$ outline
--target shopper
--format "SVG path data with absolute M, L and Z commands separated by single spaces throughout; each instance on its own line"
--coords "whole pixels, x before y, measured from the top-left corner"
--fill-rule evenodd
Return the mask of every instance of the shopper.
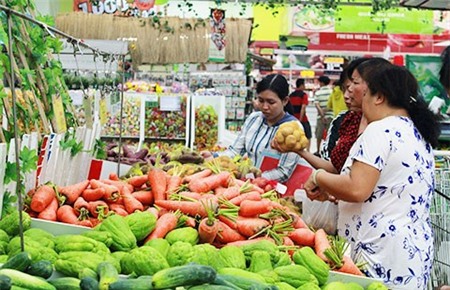
M 278 128 L 282 123 L 290 121 L 296 121 L 295 117 L 285 112 L 283 107 L 288 103 L 289 85 L 285 77 L 279 74 L 270 74 L 257 83 L 256 87 L 258 107 L 260 111 L 254 112 L 247 118 L 236 140 L 228 149 L 223 152 L 216 152 L 213 154 L 210 152 L 202 152 L 203 158 L 209 158 L 212 156 L 226 155 L 232 157 L 236 155 L 247 156 L 252 160 L 255 165 L 258 165 L 265 153 L 274 153 L 270 146 L 271 139 L 273 139 Z M 291 175 L 299 160 L 299 156 L 294 153 L 283 153 L 280 157 L 278 167 L 274 169 L 263 172 L 261 177 L 271 180 L 275 180 L 279 182 L 285 182 Z
M 342 80 L 340 79 L 334 82 L 333 83 L 332 87 L 332 92 L 329 98 L 328 99 L 327 108 L 333 112 L 333 117 L 335 117 L 340 113 L 347 110 L 347 106 L 344 99 L 344 94 L 342 88 Z
M 360 257 L 362 261 L 367 262 L 365 271 L 368 276 L 381 279 L 389 286 L 399 289 L 425 289 L 429 280 L 433 257 L 433 237 L 430 221 L 429 210 L 434 189 L 434 159 L 432 147 L 438 145 L 439 127 L 437 117 L 428 108 L 423 98 L 418 95 L 419 89 L 417 81 L 409 71 L 404 68 L 374 59 L 361 63 L 353 73 L 351 89 L 355 96 L 363 97 L 362 112 L 367 119 L 368 126 L 352 147 L 348 158 L 340 175 L 318 170 L 313 173 L 305 184 L 305 189 L 309 198 L 319 200 L 334 199 L 338 200 L 339 209 L 338 232 L 347 239 L 351 246 L 353 259 Z
M 319 76 L 318 80 L 320 88 L 314 93 L 314 103 L 317 110 L 317 117 L 315 135 L 317 142 L 317 149 L 316 153 L 319 154 L 320 150 L 320 146 L 322 141 L 325 137 L 330 123 L 333 117 L 333 112 L 327 108 L 328 100 L 333 90 L 329 87 L 330 79 L 326 76 Z
M 293 115 L 300 121 L 303 126 L 308 141 L 310 141 L 312 137 L 312 133 L 310 124 L 308 118 L 306 114 L 306 108 L 309 104 L 308 95 L 305 91 L 305 80 L 301 78 L 296 80 L 296 88 L 289 96 L 289 100 L 293 107 Z M 310 151 L 310 142 L 305 150 Z

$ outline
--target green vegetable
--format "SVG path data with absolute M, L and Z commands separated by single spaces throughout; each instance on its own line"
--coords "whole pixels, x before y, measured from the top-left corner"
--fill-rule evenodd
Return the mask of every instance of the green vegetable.
M 78 275 L 84 268 L 88 268 L 96 272 L 99 264 L 104 261 L 105 257 L 106 256 L 95 253 L 87 252 L 72 251 L 70 252 L 60 252 L 58 259 L 55 263 L 55 269 L 65 275 L 71 277 L 78 277 Z
M 126 221 L 135 237 L 138 242 L 143 240 L 154 230 L 156 223 L 156 216 L 151 213 L 147 211 L 141 212 L 135 212 L 125 217 L 125 221 Z
M 286 266 L 282 266 L 274 269 L 274 270 L 278 275 L 280 281 L 285 282 L 289 284 L 294 287 L 298 287 L 308 282 L 314 282 L 318 283 L 317 279 L 304 267 L 299 265 L 290 265 Z
M 144 246 L 149 246 L 157 250 L 166 258 L 170 247 L 170 245 L 168 241 L 162 238 L 155 238 L 157 239 L 153 239 L 144 244 Z
M 90 277 L 96 280 L 96 281 L 98 280 L 98 276 L 97 272 L 89 268 L 84 268 L 79 272 L 78 277 L 81 281 L 83 278 Z
M 331 282 L 327 284 L 323 287 L 323 290 L 347 290 L 346 284 L 342 282 L 336 281 L 335 282 Z
M 274 265 L 279 261 L 280 257 L 280 252 L 277 246 L 273 242 L 266 240 L 262 240 L 257 242 L 241 246 L 241 248 L 243 251 L 245 255 L 247 260 L 249 261 L 251 260 L 251 256 L 254 251 L 264 251 L 270 254 L 272 263 Z
M 112 240 L 111 249 L 115 251 L 128 251 L 136 248 L 137 244 L 136 238 L 130 228 L 128 224 L 122 216 L 118 215 L 113 215 L 103 220 L 101 224 L 99 224 L 99 230 L 108 232 L 112 235 Z
M 278 275 L 275 271 L 271 270 L 264 270 L 257 273 L 263 277 L 264 277 L 266 283 L 270 284 L 274 284 L 278 282 L 280 282 Z
M 181 227 L 183 228 L 178 228 L 171 231 L 165 236 L 165 239 L 172 245 L 176 242 L 180 241 L 188 243 L 192 245 L 196 245 L 198 242 L 199 238 L 198 231 L 195 229 L 191 227 Z
M 166 269 L 159 271 L 153 275 L 152 280 L 152 285 L 154 289 L 158 289 L 173 288 L 180 286 L 191 285 L 200 285 L 206 283 L 210 283 L 214 281 L 216 277 L 216 272 L 213 268 L 209 266 L 199 265 L 192 263 L 187 265 L 174 267 Z
M 279 258 L 277 262 L 273 265 L 273 268 L 278 268 L 276 267 L 291 265 L 292 263 L 292 261 L 290 255 L 286 252 L 279 252 Z
M 10 269 L 0 269 L 0 275 L 8 276 L 12 281 L 12 285 L 20 287 L 27 289 L 40 290 L 55 290 L 56 288 L 52 285 L 46 281 L 41 278 L 30 275 L 16 270 Z
M 260 275 L 256 273 L 253 273 L 249 271 L 241 269 L 235 268 L 220 268 L 222 269 L 218 270 L 218 274 L 225 275 L 231 275 L 236 277 L 247 278 L 258 282 L 264 284 L 265 282 L 265 278 Z
M 9 277 L 4 275 L 0 275 L 0 290 L 10 290 L 12 286 L 12 282 L 10 278 Z
M 81 234 L 81 235 L 95 240 L 102 243 L 108 247 L 108 249 L 111 245 L 113 240 L 112 241 L 112 236 L 109 232 L 96 230 L 89 230 L 91 231 L 86 231 Z
M 293 259 L 294 263 L 305 267 L 311 273 L 316 277 L 320 285 L 324 285 L 328 280 L 330 268 L 328 264 L 324 262 L 321 258 L 317 256 L 312 248 L 308 247 L 302 247 L 302 248 L 294 252 L 292 259 Z
M 225 246 L 219 250 L 219 254 L 216 260 L 217 265 L 216 263 L 215 269 L 225 268 L 231 268 L 246 269 L 246 258 L 242 249 L 236 246 Z
M 0 255 L 0 263 L 4 263 L 8 260 L 9 256 L 7 255 Z
M 321 290 L 321 289 L 316 283 L 312 282 L 308 282 L 297 288 L 297 290 Z
M 0 229 L 0 242 L 10 243 L 9 242 L 10 239 L 7 233 L 3 230 Z
M 388 288 L 381 282 L 375 281 L 377 282 L 373 282 L 369 284 L 366 288 L 366 290 L 388 290 Z
M 19 212 L 17 211 L 12 211 L 11 213 L 3 217 L 0 221 L 0 229 L 6 232 L 10 237 L 17 236 L 19 233 Z M 31 223 L 31 219 L 27 212 L 22 211 L 22 215 L 23 231 L 30 229 Z
M 7 254 L 8 252 L 8 243 L 3 241 L 0 241 L 0 254 Z
M 274 284 L 276 285 L 274 286 L 277 286 L 279 290 L 299 290 L 284 282 L 279 282 Z M 312 288 L 309 290 L 314 290 L 314 288 Z M 315 286 L 317 286 L 316 284 Z M 320 288 L 318 289 L 320 290 Z
M 256 273 L 257 273 L 264 270 L 273 270 L 269 253 L 262 251 L 254 251 L 252 254 L 249 269 L 249 271 Z
M 216 277 L 213 283 L 215 285 L 219 285 L 228 287 L 229 289 L 236 290 L 240 290 L 243 289 L 239 287 L 232 283 L 228 281 L 221 277 L 223 276 L 219 274 L 216 274 Z
M 0 267 L 3 269 L 13 269 L 24 272 L 30 266 L 32 262 L 30 254 L 27 252 L 21 252 L 9 258 L 7 262 Z
M 31 275 L 41 277 L 45 279 L 47 279 L 51 277 L 53 273 L 54 269 L 53 265 L 50 261 L 46 260 L 40 260 L 42 261 L 35 262 L 30 265 L 26 270 L 26 274 L 27 273 Z
M 203 265 L 211 266 L 217 270 L 217 268 L 215 267 L 217 259 L 218 249 L 210 244 L 206 243 L 204 244 L 199 244 L 194 246 L 194 255 L 190 261 L 198 264 Z
M 80 280 L 80 286 L 81 290 L 98 290 L 99 288 L 99 282 L 95 279 L 91 277 L 85 277 Z
M 54 248 L 54 240 L 55 236 L 52 234 L 44 230 L 37 228 L 31 228 L 25 231 L 24 232 L 24 236 L 28 237 L 34 240 L 39 242 L 43 245 L 47 247 Z
M 167 261 L 171 267 L 184 265 L 190 262 L 192 259 L 194 255 L 194 250 L 193 246 L 189 243 L 179 241 L 171 245 L 167 254 Z
M 39 242 L 29 238 L 30 237 L 24 237 L 24 245 L 25 251 L 30 254 L 31 258 L 34 262 L 41 260 L 48 260 L 52 262 L 56 261 L 58 255 L 53 249 L 42 246 Z M 21 252 L 21 248 L 20 237 L 14 237 L 8 245 L 8 255 L 13 256 L 16 254 Z
M 136 279 L 129 279 L 119 280 L 109 285 L 109 290 L 149 290 L 153 289 L 151 282 L 152 282 L 152 277 L 150 276 L 142 276 Z
M 106 245 L 91 238 L 85 236 L 79 235 L 60 235 L 55 238 L 55 250 L 59 253 L 64 252 L 75 251 L 79 251 L 83 252 L 84 251 L 98 253 L 111 253 Z
M 60 277 L 62 278 L 57 278 L 49 280 L 48 282 L 54 286 L 58 290 L 80 290 L 80 279 L 72 277 Z
M 116 282 L 119 278 L 118 272 L 116 268 L 111 263 L 107 262 L 103 262 L 98 265 L 97 271 L 99 278 L 99 290 L 108 290 L 110 284 Z
M 194 287 L 189 287 L 189 290 L 231 290 L 236 288 L 231 288 L 227 286 L 221 285 L 201 284 L 203 285 L 192 286 Z
M 359 283 L 352 282 L 348 282 L 350 283 L 346 283 L 347 290 L 364 290 L 364 287 L 358 284 Z
M 254 279 L 240 276 L 236 276 L 232 274 L 217 274 L 218 279 L 222 280 L 220 281 L 225 281 L 234 285 L 240 289 L 249 289 L 254 285 L 266 286 L 267 284 L 264 283 Z
M 152 275 L 157 272 L 164 269 L 169 268 L 169 264 L 166 260 L 158 251 L 151 247 L 146 247 L 144 246 L 139 248 L 133 249 L 129 254 L 124 256 L 121 261 L 122 273 L 125 274 L 130 274 L 134 273 L 138 276 L 147 275 Z

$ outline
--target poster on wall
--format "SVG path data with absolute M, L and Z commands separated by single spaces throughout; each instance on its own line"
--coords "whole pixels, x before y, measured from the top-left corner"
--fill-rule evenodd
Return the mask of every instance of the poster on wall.
M 442 63 L 440 57 L 436 56 L 422 56 L 406 55 L 406 66 L 411 73 L 415 76 L 419 84 L 421 93 L 424 97 L 427 103 L 439 110 L 443 114 L 449 114 L 450 100 L 443 86 L 439 80 L 439 73 Z
M 96 1 L 84 0 L 73 0 L 73 11 L 97 14 L 110 14 L 123 16 L 136 17 L 147 17 L 156 14 L 158 11 L 155 10 L 158 5 L 163 5 L 167 3 L 167 0 L 100 0 Z
M 209 51 L 209 60 L 215 62 L 225 62 L 225 50 L 226 44 L 225 35 L 226 31 L 225 18 L 225 10 L 214 8 L 212 8 L 210 15 L 210 23 L 211 33 Z

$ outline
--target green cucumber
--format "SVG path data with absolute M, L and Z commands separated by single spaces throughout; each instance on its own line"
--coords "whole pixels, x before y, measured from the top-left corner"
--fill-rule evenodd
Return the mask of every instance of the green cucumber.
M 80 290 L 80 279 L 72 277 L 60 277 L 62 278 L 57 278 L 49 280 L 48 282 L 54 286 L 58 290 Z
M 200 265 L 191 263 L 183 266 L 180 266 L 164 269 L 157 272 L 152 276 L 152 285 L 154 289 L 158 289 L 173 288 L 180 286 L 195 285 L 199 285 L 207 283 L 211 283 L 215 280 L 216 276 L 216 271 L 212 267 L 208 266 Z
M 140 278 L 142 277 L 135 279 L 129 279 L 119 280 L 109 285 L 109 290 L 152 290 L 152 278 Z
M 257 286 L 264 287 L 268 285 L 260 281 L 253 279 L 245 277 L 240 277 L 235 275 L 227 274 L 218 274 L 217 277 L 222 280 L 226 281 L 242 289 L 249 289 L 253 286 Z
M 97 270 L 97 271 L 99 278 L 99 290 L 108 290 L 110 284 L 116 282 L 119 278 L 118 272 L 117 270 L 112 263 L 108 262 L 102 262 L 98 265 Z
M 12 269 L 17 270 L 23 272 L 25 272 L 32 262 L 30 254 L 27 252 L 21 252 L 11 257 L 7 260 L 5 264 L 3 264 L 1 268 L 4 269 Z
M 199 285 L 187 288 L 190 290 L 231 290 L 236 289 L 227 286 L 221 285 L 201 284 L 203 285 Z
M 12 285 L 12 281 L 11 280 L 8 276 L 2 275 L 0 275 L 0 290 L 10 290 Z
M 83 277 L 80 282 L 80 286 L 81 290 L 98 290 L 99 288 L 99 282 L 95 279 L 91 277 Z
M 54 286 L 49 283 L 41 278 L 37 277 L 12 269 L 0 269 L 0 275 L 4 275 L 9 277 L 12 281 L 12 285 L 20 287 L 25 288 L 36 290 L 57 290 Z
M 26 272 L 27 273 L 31 275 L 41 277 L 45 279 L 47 279 L 51 277 L 53 273 L 54 270 L 53 265 L 50 261 L 46 260 L 42 260 L 31 264 L 27 269 Z

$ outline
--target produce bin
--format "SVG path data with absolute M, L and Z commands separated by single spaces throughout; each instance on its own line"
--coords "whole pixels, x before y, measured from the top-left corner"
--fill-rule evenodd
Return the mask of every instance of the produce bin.
M 38 228 L 46 231 L 56 236 L 59 235 L 71 234 L 76 235 L 81 234 L 84 232 L 91 230 L 91 228 L 77 225 L 71 225 L 66 223 L 49 221 L 35 218 L 31 218 L 31 228 Z

